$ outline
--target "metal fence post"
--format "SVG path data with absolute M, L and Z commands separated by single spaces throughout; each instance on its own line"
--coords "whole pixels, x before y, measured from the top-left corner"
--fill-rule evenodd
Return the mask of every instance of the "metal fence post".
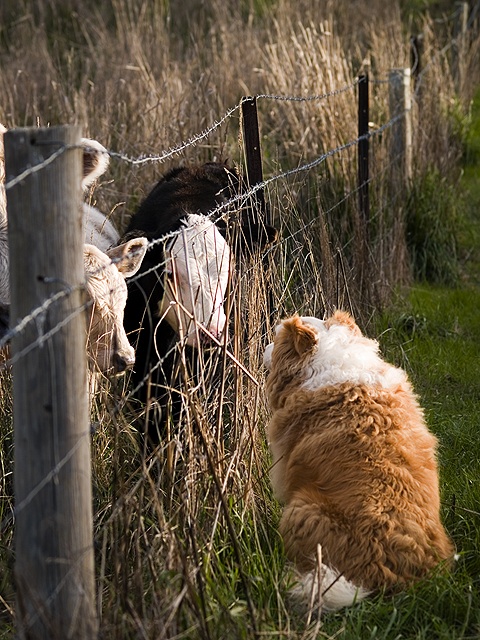
M 369 86 L 368 75 L 366 74 L 359 77 L 358 90 L 358 135 L 359 139 L 358 150 L 358 180 L 359 206 L 361 218 L 365 236 L 365 241 L 368 242 L 369 232 L 370 205 L 369 202 L 369 141 L 368 137 L 369 129 Z

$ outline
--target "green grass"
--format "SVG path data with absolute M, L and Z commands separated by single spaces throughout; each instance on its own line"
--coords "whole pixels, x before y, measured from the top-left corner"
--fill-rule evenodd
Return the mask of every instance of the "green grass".
M 459 263 L 457 253 L 457 232 L 459 224 L 459 190 L 457 186 L 452 184 L 437 171 L 430 171 L 415 180 L 411 189 L 406 209 L 406 235 L 412 268 L 416 280 L 442 283 L 448 285 L 456 284 L 459 277 Z

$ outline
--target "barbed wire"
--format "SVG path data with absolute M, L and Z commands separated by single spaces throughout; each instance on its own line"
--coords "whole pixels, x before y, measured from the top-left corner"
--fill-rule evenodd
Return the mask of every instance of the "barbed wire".
M 14 186 L 22 182 L 28 177 L 33 174 L 34 174 L 48 166 L 69 149 L 72 148 L 80 148 L 80 146 L 74 146 L 64 145 L 51 154 L 48 158 L 37 164 L 24 170 L 18 175 L 5 183 L 5 189 L 8 190 Z
M 170 147 L 160 155 L 140 156 L 136 158 L 117 152 L 109 152 L 110 157 L 119 159 L 132 165 L 140 165 L 152 162 L 157 162 L 161 163 L 171 157 L 180 153 L 189 147 L 195 145 L 206 138 L 218 128 L 235 113 L 239 110 L 244 99 L 239 104 L 227 110 L 225 114 L 211 125 L 202 131 L 192 136 L 186 140 L 174 146 Z
M 259 94 L 254 96 L 257 100 L 264 99 L 269 99 L 279 101 L 305 102 L 322 100 L 336 96 L 354 88 L 357 86 L 360 80 L 358 78 L 341 88 L 320 94 L 305 96 L 284 95 L 272 94 Z
M 111 157 L 135 166 L 150 163 L 162 163 L 173 156 L 178 155 L 191 146 L 195 145 L 208 137 L 238 111 L 244 103 L 248 102 L 254 98 L 258 100 L 263 99 L 298 102 L 319 101 L 341 94 L 356 87 L 359 82 L 359 78 L 340 88 L 322 94 L 306 96 L 264 94 L 248 97 L 243 97 L 238 104 L 230 108 L 218 119 L 209 126 L 185 140 L 169 148 L 160 154 L 150 155 L 130 156 L 120 152 L 108 150 L 105 152 Z M 56 152 L 40 163 L 26 169 L 19 175 L 5 183 L 5 189 L 8 190 L 32 174 L 37 172 L 47 166 L 68 149 L 85 148 L 84 146 L 74 145 L 63 145 Z M 97 153 L 101 153 L 98 149 L 93 149 Z
M 311 161 L 291 169 L 284 171 L 256 184 L 248 190 L 234 196 L 210 211 L 206 216 L 214 223 L 218 222 L 225 214 L 235 206 L 242 207 L 257 193 L 274 183 L 310 170 L 317 167 L 328 159 L 359 144 L 360 142 L 381 134 L 405 116 L 405 111 L 396 115 L 383 125 L 367 133 L 330 150 Z M 63 296 L 69 295 L 76 289 L 84 289 L 87 283 L 82 283 L 75 287 L 67 286 L 63 291 L 55 293 L 29 314 L 15 324 L 0 341 L 0 348 L 6 345 L 11 339 L 17 335 L 33 320 L 43 313 Z M 38 164 L 22 172 L 22 180 L 32 173 L 36 173 L 42 168 L 46 167 L 68 149 L 80 148 L 79 145 L 64 145 L 45 160 Z M 183 232 L 179 229 L 167 233 L 156 239 L 150 241 L 147 245 L 148 249 L 160 244 L 167 244 L 171 240 L 176 238 Z M 155 271 L 164 266 L 166 262 L 154 266 L 146 272 L 139 273 L 129 280 L 134 282 L 148 273 Z M 10 188 L 19 182 L 16 178 L 6 183 L 6 188 Z M 33 343 L 29 349 L 44 342 L 46 338 L 40 337 L 37 343 Z M 194 227 L 203 223 L 203 219 L 199 220 L 190 226 Z M 347 86 L 350 88 L 356 85 L 358 81 Z M 49 337 L 55 333 L 53 328 L 49 333 Z M 346 87 L 337 91 L 345 91 Z M 13 361 L 9 360 L 8 365 Z M 115 258 L 111 261 L 115 263 Z
M 303 234 L 323 217 L 327 216 L 332 213 L 351 198 L 358 195 L 362 187 L 358 185 L 346 193 L 329 208 L 321 210 L 318 216 L 313 218 L 297 229 L 286 237 L 280 239 L 275 246 L 269 247 L 266 251 L 266 255 L 274 251 L 276 246 L 284 244 L 296 236 Z M 389 162 L 385 163 L 380 171 L 365 181 L 365 184 L 370 185 L 375 181 L 392 169 L 401 157 L 401 153 L 390 158 Z M 377 207 L 374 214 L 368 222 L 373 223 L 382 211 L 382 207 Z

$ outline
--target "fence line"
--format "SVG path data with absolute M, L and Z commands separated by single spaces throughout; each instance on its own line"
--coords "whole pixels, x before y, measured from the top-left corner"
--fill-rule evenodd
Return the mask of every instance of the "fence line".
M 312 101 L 317 101 L 336 96 L 354 88 L 358 85 L 359 79 L 357 78 L 352 82 L 341 88 L 337 89 L 321 94 L 306 96 L 285 95 L 285 96 L 274 94 L 259 94 L 254 96 L 257 100 L 262 99 L 269 99 L 279 101 L 307 102 Z
M 298 167 L 290 169 L 270 177 L 242 193 L 231 198 L 226 202 L 211 210 L 208 216 L 214 223 L 221 219 L 224 212 L 228 210 L 232 205 L 243 205 L 254 195 L 268 186 L 286 178 L 308 171 L 318 166 L 330 158 L 375 136 L 380 135 L 404 117 L 406 111 L 402 111 L 383 125 L 365 134 L 326 152 L 315 159 Z M 63 290 L 54 294 L 28 315 L 23 318 L 0 339 L 0 348 L 4 347 L 11 339 L 23 331 L 28 324 L 37 318 L 62 297 L 68 295 L 73 292 L 74 288 L 68 286 Z M 79 148 L 74 145 L 64 145 L 44 161 L 22 172 L 21 176 L 8 181 L 5 185 L 5 189 L 10 189 L 30 175 L 37 172 L 50 164 L 69 149 Z M 48 335 L 40 336 L 37 340 L 15 356 L 0 365 L 0 370 L 9 366 L 37 346 L 42 344 L 58 330 L 62 327 L 60 326 L 51 329 Z M 181 231 L 172 231 L 155 240 L 150 241 L 147 246 L 150 248 L 178 237 Z M 154 265 L 150 270 L 139 275 L 134 276 L 129 280 L 133 282 L 163 265 Z M 91 302 L 87 301 L 74 315 L 91 306 Z M 116 157 L 117 153 L 108 151 L 109 155 Z M 347 86 L 350 88 L 357 85 L 358 81 Z M 346 91 L 345 87 L 337 92 Z M 129 161 L 136 162 L 131 157 Z
M 226 202 L 212 210 L 208 215 L 214 223 L 222 218 L 222 213 L 235 204 L 244 204 L 255 194 L 269 185 L 286 178 L 312 169 L 320 165 L 329 158 L 373 137 L 381 134 L 405 116 L 405 109 L 380 127 L 326 152 L 315 159 L 298 167 L 287 170 L 258 183 L 246 191 L 233 197 Z M 146 162 L 162 162 L 168 157 L 201 140 L 209 134 L 240 108 L 241 104 L 246 101 L 245 97 L 238 105 L 228 110 L 225 115 L 204 131 L 191 137 L 187 141 L 169 149 L 164 155 L 133 158 L 113 151 L 107 151 L 109 156 L 120 159 L 131 164 L 142 164 Z M 66 290 L 55 294 L 27 316 L 19 321 L 0 341 L 0 348 L 6 345 L 10 339 L 19 333 L 29 322 L 37 317 L 62 296 L 70 294 L 71 290 L 67 288 Z M 53 162 L 66 151 L 77 147 L 73 145 L 63 145 L 44 161 L 24 171 L 19 175 L 5 183 L 5 189 L 8 190 L 32 174 L 41 170 Z M 278 96 L 265 94 L 256 96 L 258 98 L 293 101 L 297 102 L 302 101 L 321 100 L 344 92 L 357 86 L 359 81 L 357 80 L 341 88 L 324 94 L 313 96 Z M 182 231 L 173 231 L 149 243 L 148 247 L 163 243 L 178 236 Z M 40 338 L 32 347 L 42 343 L 44 339 Z M 141 276 L 134 276 L 132 281 Z M 157 265 L 153 270 L 163 265 Z M 9 364 L 14 361 L 10 359 Z
M 311 161 L 292 169 L 287 170 L 266 179 L 243 192 L 234 196 L 224 203 L 211 210 L 208 216 L 214 223 L 221 219 L 225 212 L 234 205 L 243 205 L 257 192 L 274 183 L 310 170 L 318 166 L 330 158 L 357 145 L 361 142 L 382 134 L 386 130 L 391 127 L 405 115 L 405 111 L 396 115 L 383 125 L 367 133 L 330 150 Z M 0 341 L 0 348 L 6 345 L 10 339 L 22 331 L 28 323 L 38 317 L 62 296 L 69 295 L 74 289 L 68 286 L 64 290 L 54 294 L 43 302 L 41 306 L 35 309 L 27 316 L 21 319 Z M 4 187 L 8 190 L 32 174 L 37 172 L 49 165 L 66 151 L 70 149 L 80 148 L 75 145 L 63 145 L 43 162 L 23 171 L 21 175 L 6 182 Z M 149 248 L 176 238 L 181 234 L 181 230 L 169 232 L 157 239 L 150 241 L 147 246 Z M 163 265 L 156 265 L 151 270 L 130 278 L 132 282 Z M 43 342 L 44 338 L 39 338 L 38 342 L 32 344 L 32 348 Z M 116 157 L 120 155 L 115 152 L 108 151 L 109 156 Z M 129 158 L 128 161 L 135 162 L 135 158 Z M 357 86 L 358 81 L 348 87 Z M 191 226 L 195 227 L 197 222 Z M 9 364 L 14 361 L 10 359 Z M 90 303 L 86 303 L 86 308 Z
M 357 145 L 361 142 L 380 135 L 405 116 L 405 110 L 382 125 L 365 134 L 327 151 L 311 161 L 270 177 L 243 193 L 233 197 L 227 202 L 212 210 L 208 215 L 214 222 L 220 219 L 224 211 L 233 205 L 244 203 L 258 191 L 274 183 L 310 170 L 317 167 L 330 158 Z M 246 99 L 242 98 L 238 105 L 233 106 L 209 126 L 186 140 L 168 148 L 163 154 L 132 157 L 120 152 L 108 150 L 109 156 L 137 167 L 147 163 L 161 163 L 203 140 L 221 126 L 239 110 Z M 71 293 L 72 287 L 67 287 L 44 301 L 41 305 L 19 321 L 0 342 L 0 348 L 6 345 L 11 338 L 23 331 L 27 324 L 37 318 L 59 299 Z M 320 101 L 339 95 L 355 88 L 360 82 L 356 79 L 343 87 L 319 95 L 303 96 L 266 94 L 257 94 L 256 99 L 295 102 L 305 102 Z M 41 170 L 53 162 L 69 149 L 76 148 L 75 145 L 63 145 L 43 162 L 25 170 L 19 175 L 5 183 L 5 190 L 10 189 L 32 174 Z M 420 85 L 424 76 L 432 66 L 435 60 L 446 54 L 455 43 L 454 39 L 439 50 L 429 64 L 420 71 L 414 95 L 418 95 Z M 0 524 L 1 532 L 11 522 L 12 518 L 27 506 L 30 501 L 26 499 L 20 504 L 15 506 L 13 513 L 5 517 Z M 74 451 L 64 456 L 38 486 L 37 492 L 57 473 L 60 467 Z M 322 214 L 326 216 L 360 190 L 357 186 Z M 169 233 L 149 243 L 150 247 L 177 237 L 180 231 Z M 44 343 L 60 325 L 28 346 L 29 350 Z M 300 233 L 315 223 L 316 219 L 312 219 L 290 237 Z M 20 358 L 25 353 L 21 352 L 0 367 L 0 370 Z M 369 79 L 369 84 L 389 84 L 387 79 Z M 477 2 L 471 14 L 470 25 L 476 15 L 480 2 Z M 394 163 L 391 161 L 378 175 L 384 173 Z M 368 178 L 368 184 L 377 179 L 376 175 Z M 130 397 L 129 393 L 122 402 L 122 407 Z M 279 242 L 287 242 L 286 237 Z M 132 281 L 141 276 L 133 276 Z M 155 366 L 161 366 L 163 360 Z M 86 303 L 85 308 L 92 303 Z
M 301 102 L 320 101 L 333 97 L 355 88 L 359 82 L 357 78 L 343 87 L 320 94 L 304 96 L 269 94 L 258 94 L 247 98 L 243 97 L 238 104 L 228 109 L 221 117 L 206 128 L 199 132 L 169 148 L 161 154 L 148 156 L 142 155 L 135 157 L 116 151 L 107 151 L 109 156 L 123 161 L 134 166 L 149 163 L 160 163 L 205 139 L 239 110 L 244 102 L 253 99 L 265 99 L 279 101 Z M 32 173 L 40 170 L 52 162 L 66 150 L 73 147 L 63 146 L 42 163 L 26 170 L 20 175 L 5 183 L 5 190 L 10 188 Z M 415 92 L 416 96 L 423 77 L 437 59 L 446 53 L 455 45 L 462 34 L 459 34 L 453 38 L 441 49 L 435 55 L 423 69 L 417 75 L 418 86 Z M 476 4 L 471 13 L 467 25 L 467 29 L 472 26 L 480 7 L 480 0 Z M 369 84 L 389 84 L 389 79 L 369 78 Z M 457 16 L 457 11 L 452 13 L 452 17 Z
M 372 130 L 365 134 L 334 148 L 322 154 L 313 160 L 298 167 L 284 171 L 267 179 L 251 188 L 251 189 L 231 198 L 226 202 L 212 210 L 208 215 L 212 221 L 220 220 L 221 216 L 215 217 L 216 213 L 220 213 L 232 205 L 249 198 L 253 195 L 260 189 L 270 184 L 288 177 L 316 167 L 329 158 L 358 144 L 360 142 L 381 134 L 405 116 L 405 113 L 410 110 L 404 110 L 376 129 Z M 66 150 L 80 148 L 79 146 L 71 145 L 64 145 L 61 150 L 54 153 L 55 157 L 50 156 L 46 161 L 38 164 L 31 168 L 24 171 L 21 177 L 23 179 L 47 166 Z M 106 151 L 110 157 L 119 157 L 123 160 L 132 164 L 139 162 L 154 161 L 162 162 L 163 156 L 150 156 L 147 158 L 138 157 L 134 158 L 122 155 L 112 151 Z M 149 247 L 179 235 L 180 231 L 174 231 L 166 234 L 160 238 L 153 241 Z M 5 189 L 7 190 L 22 180 L 14 178 L 5 183 Z
M 198 133 L 193 135 L 188 139 L 170 147 L 161 154 L 146 156 L 142 155 L 135 157 L 124 154 L 120 152 L 107 150 L 107 154 L 111 157 L 125 162 L 132 165 L 140 165 L 148 163 L 162 163 L 173 155 L 177 155 L 189 147 L 195 145 L 206 138 L 226 121 L 235 113 L 240 110 L 242 104 L 252 99 L 243 97 L 237 105 L 228 109 L 222 117 L 217 120 L 210 126 Z M 346 86 L 324 94 L 308 96 L 287 96 L 260 94 L 252 97 L 258 99 L 268 99 L 282 101 L 304 102 L 307 101 L 319 101 L 343 93 L 356 87 L 358 83 L 357 79 Z M 67 149 L 76 148 L 75 146 L 62 145 L 62 147 L 45 161 L 31 168 L 26 170 L 20 175 L 4 183 L 6 191 L 32 173 L 40 170 L 52 162 Z
M 261 188 L 286 177 L 299 174 L 316 166 L 322 161 L 340 151 L 351 147 L 358 143 L 359 138 L 337 148 L 321 156 L 312 162 L 269 178 L 243 196 L 235 196 L 228 204 L 237 203 L 240 199 L 244 199 Z M 0 347 L 6 343 L 8 339 L 23 330 L 27 324 L 42 315 L 52 304 L 72 292 L 73 287 L 66 287 L 65 289 L 55 294 L 19 322 L 0 343 Z M 42 344 L 66 323 L 70 318 L 51 329 L 48 333 L 41 336 L 21 352 L 11 358 L 4 364 L 0 368 L 5 368 L 16 361 L 29 351 Z M 30 500 L 25 500 L 20 504 L 15 506 L 12 514 L 7 515 L 0 524 L 0 531 L 4 530 L 18 513 L 28 506 Z M 57 474 L 62 465 L 69 460 L 69 452 L 58 462 L 53 470 L 39 483 L 38 490 L 53 477 Z M 145 379 L 138 384 L 136 388 L 129 391 L 117 405 L 116 410 L 120 411 L 133 396 L 135 392 L 147 380 L 149 373 Z M 326 215 L 334 210 L 349 198 L 358 193 L 359 187 L 356 187 L 329 209 L 322 213 Z M 396 117 L 378 129 L 360 138 L 370 137 L 383 131 L 397 121 L 400 116 Z M 226 350 L 227 357 L 236 365 L 240 367 L 247 376 L 251 377 L 250 372 L 241 365 L 232 353 Z M 313 219 L 287 238 L 282 239 L 279 243 L 284 243 L 290 238 L 311 226 L 315 223 L 317 219 Z M 152 241 L 151 245 L 176 237 L 179 233 L 169 233 L 160 239 Z M 154 366 L 155 370 L 163 365 L 165 360 L 174 352 L 175 346 Z M 209 214 L 214 219 L 219 219 L 214 217 L 225 205 L 221 205 Z M 381 173 L 386 172 L 391 165 L 389 162 L 388 167 L 383 169 Z M 87 309 L 92 303 L 88 302 L 83 306 Z M 140 277 L 138 275 L 131 278 L 132 281 Z M 369 182 L 373 181 L 376 176 L 369 178 Z M 36 494 L 33 490 L 30 499 Z M 79 308 L 75 315 L 83 310 Z M 254 383 L 259 383 L 253 378 Z M 158 265 L 152 269 L 157 269 Z

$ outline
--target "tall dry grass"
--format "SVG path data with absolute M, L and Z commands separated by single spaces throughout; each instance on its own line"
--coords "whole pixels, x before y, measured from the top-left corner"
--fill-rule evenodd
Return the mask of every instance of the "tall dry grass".
M 280 316 L 295 312 L 319 315 L 338 306 L 352 309 L 367 329 L 374 311 L 411 275 L 404 228 L 405 188 L 391 187 L 387 132 L 372 139 L 370 243 L 366 261 L 356 193 L 356 146 L 338 153 L 317 167 L 270 182 L 265 193 L 281 240 L 266 253 L 238 266 L 232 294 L 230 358 L 222 350 L 204 357 L 197 386 L 184 388 L 184 415 L 153 456 L 144 456 L 132 423 L 132 410 L 127 401 L 129 379 L 105 381 L 91 412 L 97 428 L 93 438 L 94 527 L 99 611 L 103 638 L 252 638 L 258 631 L 270 637 L 315 637 L 316 630 L 305 630 L 285 599 L 290 577 L 276 528 L 279 507 L 270 494 L 265 427 L 268 417 L 263 390 L 262 353 Z M 294 102 L 258 99 L 265 178 L 270 178 L 309 162 L 357 137 L 355 78 L 368 71 L 371 83 L 371 120 L 377 128 L 389 119 L 387 76 L 391 68 L 409 65 L 409 34 L 399 3 L 357 2 L 326 0 L 256 0 L 171 3 L 167 0 L 53 1 L 4 0 L 0 8 L 0 121 L 9 126 L 81 123 L 85 134 L 98 139 L 111 150 L 133 158 L 161 153 L 208 127 L 244 96 L 262 94 L 309 96 L 347 89 L 323 100 Z M 420 175 L 435 166 L 444 176 L 456 171 L 460 149 L 455 123 L 469 101 L 469 86 L 456 95 L 448 55 L 436 57 L 449 35 L 427 16 L 420 25 L 425 37 L 424 65 L 431 65 L 422 80 L 421 100 L 415 108 L 415 173 Z M 243 167 L 239 111 L 199 143 L 188 147 L 165 162 L 136 165 L 113 157 L 110 170 L 92 194 L 93 201 L 123 229 L 137 204 L 162 173 L 177 163 L 227 159 Z M 14 623 L 12 526 L 1 532 L 0 624 L 8 635 Z M 11 467 L 11 404 L 5 402 L 2 410 L 0 514 L 5 518 L 12 506 Z M 476 82 L 478 41 L 473 42 L 465 61 L 471 78 Z

